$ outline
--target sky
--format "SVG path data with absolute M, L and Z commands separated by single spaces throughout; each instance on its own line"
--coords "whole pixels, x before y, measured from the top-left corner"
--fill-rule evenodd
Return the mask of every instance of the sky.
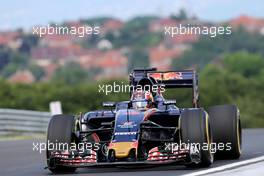
M 11 30 L 19 28 L 29 29 L 35 25 L 46 25 L 49 23 L 53 22 L 58 24 L 64 21 L 70 21 L 87 18 L 104 16 L 115 17 L 124 20 L 128 20 L 136 16 L 149 15 L 154 15 L 164 17 L 168 16 L 171 14 L 176 14 L 182 8 L 186 9 L 189 15 L 195 15 L 204 20 L 218 22 L 225 21 L 240 15 L 247 15 L 255 17 L 264 18 L 264 1 L 260 0 L 76 0 L 72 1 L 58 0 L 46 0 L 44 1 L 28 0 L 23 1 L 19 0 L 9 0 L 7 1 L 2 1 L 0 7 L 0 30 Z

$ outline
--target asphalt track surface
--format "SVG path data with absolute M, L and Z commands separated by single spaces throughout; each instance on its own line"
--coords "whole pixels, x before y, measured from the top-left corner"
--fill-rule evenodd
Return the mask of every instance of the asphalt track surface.
M 45 153 L 40 154 L 39 152 L 33 150 L 33 142 L 37 142 L 42 140 L 35 139 L 33 140 L 1 141 L 0 142 L 0 175 L 3 176 L 31 176 L 52 175 L 51 171 L 43 169 L 46 166 L 45 161 Z M 149 175 L 154 176 L 173 176 L 187 174 L 203 170 L 204 169 L 188 169 L 184 166 L 170 165 L 165 166 L 146 167 L 140 168 L 86 168 L 78 169 L 75 175 L 100 176 L 141 176 L 145 176 Z M 264 129 L 247 129 L 243 130 L 242 157 L 238 160 L 217 160 L 210 168 L 221 166 L 232 163 L 249 159 L 261 156 L 264 156 Z

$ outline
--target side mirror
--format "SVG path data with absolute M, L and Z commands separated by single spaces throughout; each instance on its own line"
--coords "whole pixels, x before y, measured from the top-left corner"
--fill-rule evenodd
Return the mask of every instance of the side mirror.
M 114 102 L 103 102 L 102 105 L 104 107 L 115 107 L 116 103 Z
M 171 105 L 176 104 L 176 100 L 166 100 L 162 103 L 167 106 L 167 105 Z

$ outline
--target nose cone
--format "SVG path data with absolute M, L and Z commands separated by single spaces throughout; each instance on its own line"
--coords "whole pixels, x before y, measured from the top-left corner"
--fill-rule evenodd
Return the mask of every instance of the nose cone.
M 111 149 L 115 151 L 115 157 L 118 158 L 124 158 L 128 157 L 131 150 L 131 149 L 135 149 L 137 152 L 137 142 L 118 142 L 114 143 L 111 143 L 109 146 L 109 150 L 111 150 Z

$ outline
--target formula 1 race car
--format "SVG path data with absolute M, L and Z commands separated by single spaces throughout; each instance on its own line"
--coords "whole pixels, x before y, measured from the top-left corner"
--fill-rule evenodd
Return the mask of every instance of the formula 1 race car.
M 206 111 L 198 105 L 199 96 L 198 91 L 198 77 L 195 71 L 191 70 L 159 72 L 154 68 L 148 69 L 135 69 L 130 75 L 130 100 L 121 102 L 106 102 L 102 105 L 108 110 L 97 110 L 74 116 L 68 115 L 56 115 L 52 117 L 49 123 L 47 134 L 47 149 L 46 153 L 47 161 L 47 168 L 54 173 L 63 172 L 74 172 L 76 168 L 98 166 L 124 166 L 166 164 L 183 164 L 189 167 L 209 167 L 213 162 L 215 157 L 220 157 L 226 159 L 236 159 L 240 157 L 241 153 L 241 131 L 240 116 L 238 108 L 234 105 L 224 105 L 212 106 Z M 172 88 L 191 88 L 193 96 L 191 108 L 181 108 L 176 106 L 176 100 L 167 100 L 163 98 L 162 92 L 166 89 Z

